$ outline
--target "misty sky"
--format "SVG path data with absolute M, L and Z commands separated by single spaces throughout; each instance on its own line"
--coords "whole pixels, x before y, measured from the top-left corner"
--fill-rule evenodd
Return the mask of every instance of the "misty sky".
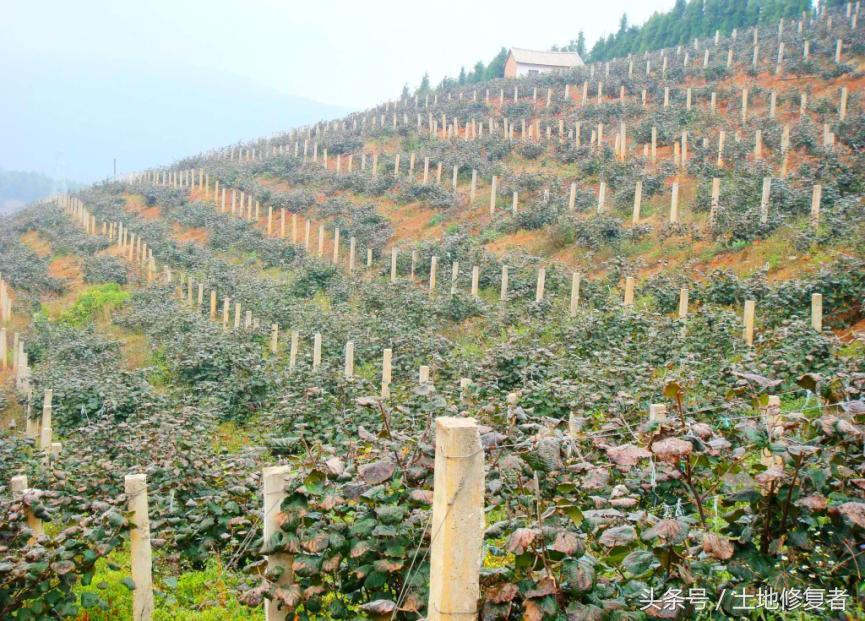
M 627 12 L 632 23 L 642 23 L 654 10 L 668 10 L 674 0 L 621 0 L 556 2 L 551 0 L 479 2 L 440 0 L 432 3 L 374 0 L 364 2 L 249 0 L 34 0 L 5 2 L 0 27 L 0 53 L 7 62 L 36 56 L 48 61 L 55 56 L 84 65 L 112 59 L 157 67 L 189 65 L 236 74 L 286 93 L 357 110 L 398 95 L 404 82 L 415 87 L 426 70 L 435 84 L 444 75 L 456 75 L 463 64 L 469 68 L 478 58 L 487 62 L 502 45 L 546 49 L 552 44 L 568 42 L 583 28 L 590 46 L 598 36 L 616 29 L 622 12 Z

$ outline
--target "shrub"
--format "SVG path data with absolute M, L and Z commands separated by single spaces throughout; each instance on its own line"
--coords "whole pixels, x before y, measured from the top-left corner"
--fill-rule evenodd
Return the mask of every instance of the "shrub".
M 121 259 L 117 257 L 109 255 L 99 255 L 91 257 L 86 257 L 84 263 L 84 281 L 91 284 L 98 283 L 114 283 L 120 285 L 126 285 L 128 279 L 126 263 Z

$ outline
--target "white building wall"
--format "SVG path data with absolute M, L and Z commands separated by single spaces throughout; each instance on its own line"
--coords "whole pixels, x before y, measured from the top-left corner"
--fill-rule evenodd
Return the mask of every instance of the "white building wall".
M 523 63 L 517 62 L 517 77 L 524 77 L 530 75 L 530 71 L 537 71 L 537 73 L 548 73 L 557 70 L 563 69 L 559 67 L 553 67 L 546 65 L 540 65 Z

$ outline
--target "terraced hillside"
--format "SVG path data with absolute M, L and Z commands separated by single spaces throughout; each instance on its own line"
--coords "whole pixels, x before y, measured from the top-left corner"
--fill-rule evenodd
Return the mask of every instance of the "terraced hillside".
M 865 339 L 865 247 L 862 71 L 865 43 L 854 5 L 793 21 L 538 78 L 494 82 L 385 103 L 374 109 L 193 157 L 39 204 L 0 222 L 3 387 L 0 414 L 11 426 L 0 434 L 0 618 L 259 619 L 264 605 L 269 619 L 567 619 L 860 617 L 865 529 Z

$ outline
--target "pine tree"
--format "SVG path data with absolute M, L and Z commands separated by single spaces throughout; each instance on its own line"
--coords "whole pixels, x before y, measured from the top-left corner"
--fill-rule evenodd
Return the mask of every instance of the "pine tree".
M 415 93 L 420 96 L 424 96 L 430 93 L 431 91 L 429 75 L 428 73 L 425 73 L 422 79 L 419 87 Z
M 580 30 L 577 37 L 576 42 L 575 51 L 579 54 L 581 58 L 585 58 L 586 54 L 586 44 L 584 32 Z
M 490 62 L 487 66 L 486 71 L 485 79 L 494 79 L 504 77 L 504 67 L 507 59 L 508 51 L 503 46 L 500 51 Z

